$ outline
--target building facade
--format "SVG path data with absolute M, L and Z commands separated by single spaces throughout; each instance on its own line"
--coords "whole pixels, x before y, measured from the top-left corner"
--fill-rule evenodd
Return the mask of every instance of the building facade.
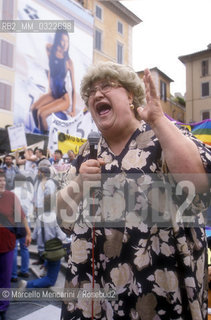
M 142 22 L 139 18 L 122 4 L 118 1 L 108 0 L 92 0 L 94 1 L 86 0 L 78 0 L 79 3 L 85 8 L 91 11 L 94 17 L 94 38 L 93 59 L 93 63 L 97 63 L 99 61 L 111 61 L 119 63 L 128 65 L 132 65 L 132 27 Z
M 208 45 L 207 49 L 202 51 L 179 57 L 180 61 L 185 64 L 186 68 L 186 122 L 198 122 L 207 119 L 211 119 L 211 45 Z
M 48 10 L 50 18 L 51 14 L 59 13 L 64 19 L 73 19 L 78 29 L 85 30 L 90 35 L 92 35 L 92 59 L 90 63 L 96 63 L 99 61 L 111 61 L 128 65 L 132 65 L 132 27 L 142 22 L 139 18 L 118 1 L 106 0 L 66 0 L 62 2 L 59 0 L 47 0 L 44 2 L 40 0 L 31 0 L 35 8 L 40 6 L 44 7 L 42 11 Z M 16 119 L 17 117 L 17 104 L 21 103 L 18 109 L 23 107 L 24 100 L 17 98 L 17 93 L 15 96 L 15 84 L 17 88 L 17 70 L 21 68 L 17 62 L 16 55 L 19 45 L 17 34 L 13 33 L 0 33 L 0 70 L 1 74 L 0 81 L 0 127 L 4 127 L 8 125 L 14 124 L 14 109 L 16 109 Z M 185 109 L 171 98 L 170 89 L 170 84 L 173 80 L 157 68 L 152 68 L 151 71 L 155 81 L 163 109 L 168 115 L 178 121 L 185 122 Z M 9 19 L 7 20 L 17 19 L 20 8 L 17 0 L 4 0 L 0 2 L 0 9 L 1 19 Z M 86 43 L 82 40 L 85 43 L 80 43 L 80 48 L 83 47 L 81 54 L 86 53 Z M 142 78 L 144 72 L 141 71 L 137 74 Z M 28 13 L 30 19 L 35 18 Z M 70 37 L 78 38 L 74 34 Z M 79 79 L 77 79 L 76 83 L 80 83 Z M 77 54 L 75 60 L 79 59 Z M 92 23 L 89 16 L 93 19 Z M 27 95 L 31 97 L 32 93 Z M 35 16 L 38 13 L 34 12 Z
M 13 124 L 13 113 L 14 97 L 15 75 L 15 53 L 16 37 L 15 33 L 0 33 L 0 127 L 4 127 L 5 125 L 9 125 Z M 0 20 L 11 20 L 16 19 L 17 14 L 17 10 L 16 1 L 14 0 L 6 1 L 4 0 L 0 2 Z
M 181 105 L 178 103 L 176 103 L 170 93 L 170 84 L 174 81 L 170 78 L 164 73 L 156 67 L 150 69 L 152 76 L 154 80 L 157 92 L 158 96 L 159 94 L 161 104 L 164 111 L 167 114 L 172 118 L 180 122 L 185 122 L 185 108 Z M 141 71 L 136 72 L 141 79 L 143 78 L 144 73 L 145 72 Z

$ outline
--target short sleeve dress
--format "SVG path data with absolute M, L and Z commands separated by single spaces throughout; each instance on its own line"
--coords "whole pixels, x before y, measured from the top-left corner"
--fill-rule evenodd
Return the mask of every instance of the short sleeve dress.
M 152 320 L 187 320 L 191 319 L 198 320 L 207 319 L 207 248 L 205 230 L 204 213 L 209 205 L 210 198 L 208 194 L 195 194 L 194 187 L 185 180 L 186 192 L 182 183 L 178 185 L 170 174 L 163 158 L 160 144 L 150 126 L 143 122 L 133 134 L 118 157 L 112 153 L 102 136 L 98 148 L 98 157 L 103 158 L 106 164 L 102 169 L 102 178 L 99 185 L 91 186 L 79 207 L 74 224 L 70 224 L 69 228 L 73 236 L 72 241 L 72 250 L 69 258 L 65 284 L 65 288 L 71 290 L 81 288 L 80 294 L 76 298 L 63 301 L 61 320 L 80 319 L 94 319 L 109 320 L 113 319 Z M 185 128 L 180 128 L 198 147 L 205 169 L 209 171 L 211 160 L 210 150 L 193 136 Z M 76 163 L 76 174 L 82 162 L 89 158 L 89 147 L 86 143 L 80 150 Z M 104 293 L 104 300 L 88 295 L 92 291 Z M 67 173 L 66 184 L 71 179 Z

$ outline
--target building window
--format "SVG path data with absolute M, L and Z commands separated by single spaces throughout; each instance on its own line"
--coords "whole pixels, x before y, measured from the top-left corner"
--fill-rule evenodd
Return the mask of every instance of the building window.
M 118 28 L 118 34 L 119 32 L 122 36 L 123 32 L 123 24 L 122 23 L 118 21 L 118 25 L 117 30 Z
M 160 80 L 160 99 L 164 101 L 167 101 L 166 85 L 166 83 L 164 81 Z
M 202 114 L 202 120 L 210 119 L 211 117 L 211 112 L 209 111 L 203 111 Z
M 102 31 L 96 29 L 95 32 L 95 49 L 100 50 L 98 51 L 102 51 Z
M 13 45 L 10 43 L 4 40 L 0 40 L 0 64 L 7 66 L 12 68 L 13 66 Z
M 208 75 L 208 60 L 203 60 L 201 64 L 201 69 L 202 75 L 203 77 Z
M 122 64 L 123 64 L 123 45 L 119 43 L 117 43 L 117 63 Z
M 209 82 L 206 82 L 202 83 L 201 87 L 202 89 L 202 97 L 210 96 L 209 95 Z
M 96 4 L 95 11 L 95 15 L 98 19 L 102 20 L 102 8 L 97 5 Z
M 14 16 L 13 17 L 14 7 L 14 0 L 2 0 L 2 20 L 13 20 Z
M 11 108 L 11 99 L 12 89 L 11 85 L 10 85 L 0 82 L 0 108 L 2 109 L 9 110 L 10 112 Z

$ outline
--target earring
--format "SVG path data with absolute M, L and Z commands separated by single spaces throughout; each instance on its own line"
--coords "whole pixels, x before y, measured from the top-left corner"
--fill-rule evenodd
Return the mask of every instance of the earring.
M 134 110 L 134 106 L 131 102 L 130 107 L 131 108 L 129 109 Z

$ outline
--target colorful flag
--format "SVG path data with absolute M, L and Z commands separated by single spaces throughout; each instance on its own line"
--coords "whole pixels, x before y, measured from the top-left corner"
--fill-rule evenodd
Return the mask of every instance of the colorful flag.
M 174 121 L 178 124 L 185 127 L 195 136 L 205 144 L 211 148 L 211 119 L 207 119 L 200 122 L 190 123 L 188 124 L 179 122 L 175 120 L 167 115 L 166 115 L 170 120 Z
M 195 136 L 204 143 L 210 146 L 211 148 L 211 119 L 206 119 L 208 120 L 204 120 L 204 121 L 192 124 L 190 124 L 191 128 L 191 131 L 194 136 Z

